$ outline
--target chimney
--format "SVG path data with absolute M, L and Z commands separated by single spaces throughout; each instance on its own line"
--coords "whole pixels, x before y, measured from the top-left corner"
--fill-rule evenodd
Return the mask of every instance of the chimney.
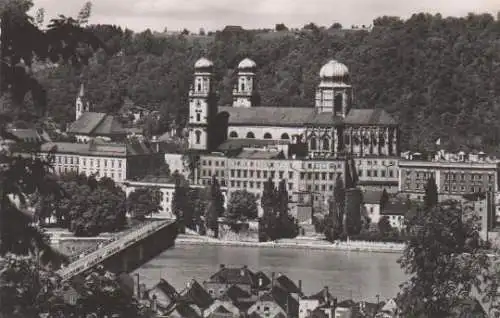
M 302 293 L 302 280 L 298 280 L 298 285 L 299 293 Z
M 271 275 L 271 288 L 274 287 L 275 276 L 275 272 L 272 272 Z
M 261 287 L 262 287 L 263 283 L 263 281 L 261 277 L 258 279 L 258 286 Z
M 327 303 L 328 303 L 329 298 L 328 297 L 328 293 L 329 289 L 328 286 L 324 286 L 323 292 L 324 302 Z
M 152 299 L 152 310 L 155 311 L 157 310 L 157 299 L 156 294 L 153 294 Z

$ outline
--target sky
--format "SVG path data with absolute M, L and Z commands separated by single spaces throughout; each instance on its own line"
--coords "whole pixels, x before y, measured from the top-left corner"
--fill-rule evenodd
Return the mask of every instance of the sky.
M 173 31 L 186 28 L 193 32 L 197 32 L 201 27 L 206 31 L 213 31 L 221 29 L 227 25 L 240 25 L 246 28 L 274 28 L 276 23 L 285 23 L 289 28 L 301 27 L 309 22 L 328 27 L 335 22 L 339 22 L 345 27 L 349 27 L 354 24 L 359 25 L 370 25 L 374 18 L 385 15 L 398 16 L 405 18 L 419 12 L 440 13 L 444 16 L 463 16 L 470 12 L 479 13 L 489 12 L 495 16 L 500 9 L 500 0 L 345 0 L 341 1 L 337 0 L 92 0 L 93 5 L 90 23 L 115 24 L 137 31 L 142 31 L 148 28 L 152 30 L 162 31 L 166 28 Z M 62 14 L 75 17 L 86 0 L 34 0 L 35 8 L 44 8 L 46 19 Z

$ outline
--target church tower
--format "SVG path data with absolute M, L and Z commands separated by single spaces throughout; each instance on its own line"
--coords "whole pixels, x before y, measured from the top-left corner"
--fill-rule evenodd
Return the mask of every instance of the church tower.
M 334 116 L 345 118 L 347 115 L 352 105 L 352 88 L 350 84 L 349 70 L 345 65 L 334 60 L 331 60 L 320 69 L 320 77 L 321 81 L 316 91 L 315 105 L 319 112 L 332 112 Z
M 212 77 L 213 67 L 213 63 L 209 60 L 205 58 L 200 58 L 195 64 L 194 82 L 189 91 L 189 120 L 188 124 L 189 128 L 189 148 L 196 150 L 209 150 L 209 126 L 211 119 L 215 114 L 213 114 L 214 110 L 211 102 L 211 98 L 213 94 L 213 81 Z
M 84 112 L 89 112 L 90 110 L 90 103 L 86 97 L 85 94 L 84 84 L 82 83 L 80 87 L 80 90 L 77 96 L 75 104 L 76 111 L 75 120 L 78 120 Z
M 233 107 L 250 107 L 256 105 L 252 105 L 252 100 L 255 87 L 255 78 L 256 64 L 252 59 L 246 58 L 239 63 L 238 68 L 238 82 L 233 91 Z

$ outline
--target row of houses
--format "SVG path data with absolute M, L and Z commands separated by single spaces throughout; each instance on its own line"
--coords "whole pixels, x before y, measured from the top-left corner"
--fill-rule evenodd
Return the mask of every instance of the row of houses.
M 166 280 L 162 279 L 150 289 L 141 292 L 142 299 L 161 317 L 181 317 L 185 318 L 200 317 L 295 317 L 303 318 L 310 317 L 337 317 L 341 318 L 360 317 L 373 317 L 377 314 L 381 317 L 394 317 L 397 309 L 393 300 L 379 303 L 357 302 L 350 300 L 339 301 L 330 291 L 328 287 L 324 287 L 311 295 L 304 295 L 301 281 L 295 282 L 283 273 L 267 275 L 261 271 L 255 272 L 246 267 L 231 267 L 220 264 L 220 269 L 204 282 L 190 281 L 185 289 L 179 292 Z
M 397 304 L 394 298 L 375 303 L 364 301 L 355 301 L 351 299 L 339 300 L 330 290 L 327 286 L 321 288 L 316 292 L 306 296 L 302 289 L 302 281 L 295 282 L 286 275 L 282 273 L 267 275 L 261 271 L 254 272 L 247 267 L 233 267 L 221 265 L 219 270 L 202 283 L 192 279 L 182 291 L 178 291 L 164 278 L 147 291 L 143 284 L 139 289 L 142 302 L 148 305 L 160 317 L 176 317 L 189 318 L 208 317 L 212 318 L 229 317 L 314 318 L 356 318 L 373 317 L 382 318 L 399 317 Z M 484 310 L 477 300 L 470 299 L 461 304 L 460 311 L 472 314 L 476 317 L 486 317 Z

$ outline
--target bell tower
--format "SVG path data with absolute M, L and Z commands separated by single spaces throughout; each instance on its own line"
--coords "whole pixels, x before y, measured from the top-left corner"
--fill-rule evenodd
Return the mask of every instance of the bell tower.
M 321 81 L 316 91 L 315 105 L 319 112 L 332 112 L 334 116 L 345 118 L 352 105 L 352 87 L 350 84 L 349 69 L 343 64 L 335 60 L 331 60 L 321 68 L 320 73 Z
M 252 105 L 252 100 L 254 91 L 256 86 L 255 83 L 255 78 L 256 64 L 252 59 L 246 58 L 239 63 L 238 68 L 238 82 L 233 91 L 233 107 L 250 107 L 256 105 Z
M 85 94 L 84 84 L 82 83 L 80 87 L 80 89 L 76 99 L 75 105 L 76 113 L 75 117 L 75 121 L 79 119 L 84 112 L 89 112 L 90 110 L 90 103 L 86 97 Z
M 209 150 L 209 126 L 211 117 L 214 115 L 211 103 L 211 99 L 213 92 L 213 81 L 212 77 L 213 67 L 213 63 L 209 60 L 205 58 L 200 58 L 195 64 L 194 82 L 189 91 L 189 119 L 188 123 L 189 129 L 189 148 L 195 150 Z

